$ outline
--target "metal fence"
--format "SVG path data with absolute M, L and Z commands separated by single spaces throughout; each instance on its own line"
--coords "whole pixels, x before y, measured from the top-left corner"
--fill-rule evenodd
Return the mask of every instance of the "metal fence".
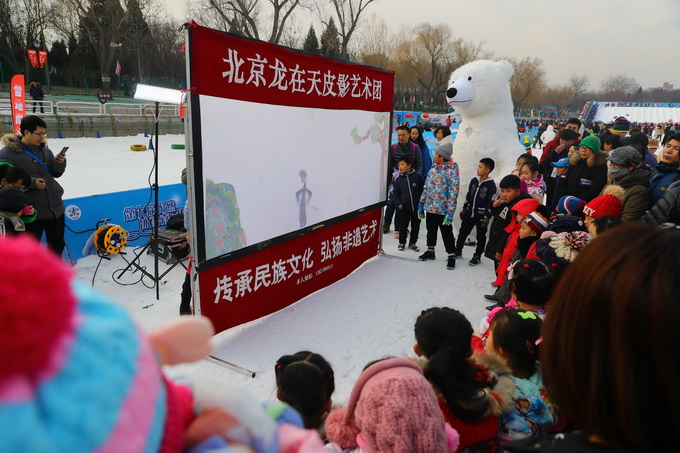
M 122 117 L 129 116 L 136 117 L 153 116 L 155 113 L 155 104 L 112 103 L 102 104 L 98 102 L 68 101 L 34 101 L 29 98 L 26 102 L 27 114 L 35 112 L 41 115 L 68 116 L 74 115 L 81 116 L 115 116 Z M 159 115 L 162 117 L 174 117 L 179 116 L 179 105 L 159 104 L 160 111 Z M 11 104 L 9 99 L 0 99 L 0 115 L 11 115 Z
M 0 91 L 9 91 L 9 84 L 13 75 L 18 74 L 24 74 L 27 84 L 34 80 L 41 83 L 46 94 L 72 94 L 95 95 L 97 89 L 101 87 L 101 72 L 74 66 L 61 67 L 50 65 L 42 69 L 32 68 L 26 62 L 23 68 L 18 69 L 6 61 L 0 60 Z M 121 75 L 111 74 L 111 89 L 114 94 L 128 96 L 135 83 L 140 83 L 174 89 L 179 89 L 185 80 L 184 76 L 178 77 L 147 75 L 141 78 L 131 74 L 125 73 Z

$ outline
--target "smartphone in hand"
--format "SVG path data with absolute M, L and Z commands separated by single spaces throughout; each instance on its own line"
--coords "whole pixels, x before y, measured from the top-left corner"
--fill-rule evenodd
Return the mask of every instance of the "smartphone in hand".
M 68 150 L 70 148 L 68 147 L 63 147 L 61 151 L 60 151 L 56 157 L 64 156 Z

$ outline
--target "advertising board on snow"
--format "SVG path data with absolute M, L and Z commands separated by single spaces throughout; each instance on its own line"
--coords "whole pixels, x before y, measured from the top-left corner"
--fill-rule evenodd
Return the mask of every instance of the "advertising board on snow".
M 122 226 L 127 232 L 127 243 L 129 247 L 142 246 L 148 241 L 153 229 L 154 215 L 154 205 L 150 201 L 150 188 L 130 190 L 98 195 L 65 199 L 65 219 L 66 223 L 65 240 L 68 245 L 68 251 L 70 258 L 74 261 L 84 256 L 97 253 L 93 243 L 93 230 L 107 219 L 109 223 Z M 178 183 L 159 187 L 159 227 L 165 227 L 168 219 L 173 215 L 182 212 L 186 198 L 186 190 L 183 184 Z

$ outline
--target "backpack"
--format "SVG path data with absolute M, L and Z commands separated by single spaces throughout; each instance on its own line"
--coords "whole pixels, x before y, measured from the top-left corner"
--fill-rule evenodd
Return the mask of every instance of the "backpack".
M 420 148 L 414 143 L 410 141 L 409 142 L 411 146 L 413 166 L 414 164 L 415 166 L 416 158 L 416 151 Z M 397 149 L 398 143 L 396 143 L 392 145 L 392 157 L 394 160 L 394 156 Z

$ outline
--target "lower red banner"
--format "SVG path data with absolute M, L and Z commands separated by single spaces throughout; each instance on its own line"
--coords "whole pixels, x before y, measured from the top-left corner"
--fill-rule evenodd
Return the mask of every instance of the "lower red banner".
M 379 249 L 381 209 L 376 209 L 340 223 L 320 229 L 306 235 L 216 267 L 198 273 L 198 295 L 196 299 L 197 312 L 210 319 L 218 332 L 256 319 L 284 308 L 312 293 L 329 285 L 347 276 L 364 262 L 377 254 Z

